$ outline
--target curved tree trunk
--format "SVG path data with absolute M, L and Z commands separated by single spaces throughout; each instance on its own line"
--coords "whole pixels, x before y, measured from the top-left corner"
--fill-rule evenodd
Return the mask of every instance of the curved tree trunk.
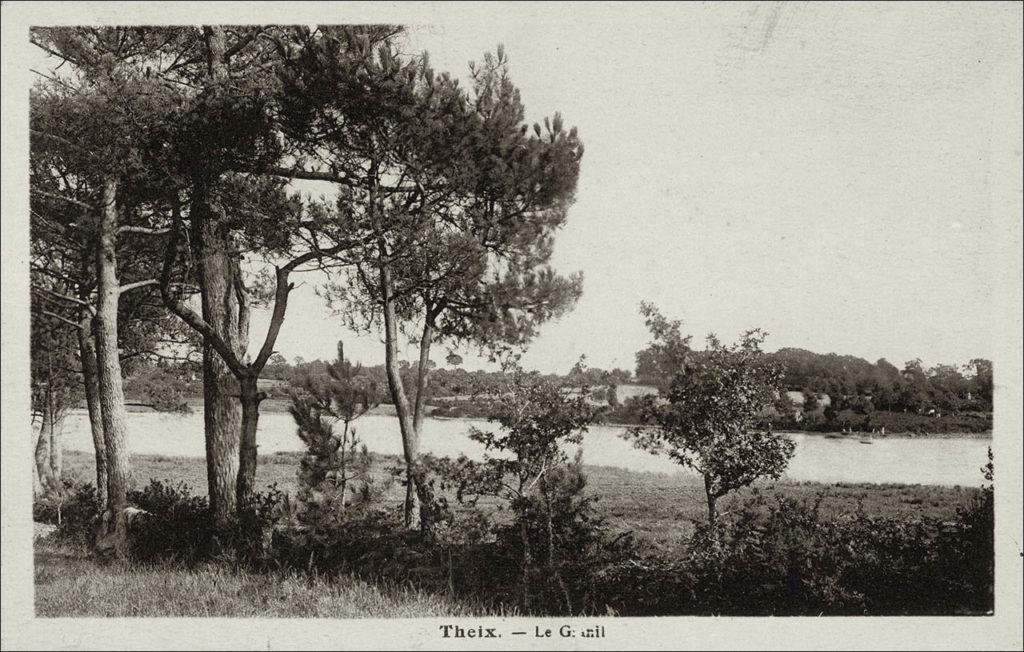
M 103 206 L 97 221 L 97 243 L 95 258 L 97 286 L 96 347 L 99 390 L 106 458 L 108 507 L 105 513 L 98 543 L 100 550 L 109 549 L 121 557 L 127 553 L 127 529 L 124 518 L 130 474 L 130 469 L 127 445 L 127 418 L 118 345 L 118 309 L 120 289 L 117 272 L 116 237 L 118 223 L 117 180 L 108 177 L 103 183 Z
M 97 498 L 101 512 L 107 508 L 107 487 L 106 458 L 102 417 L 99 395 L 99 382 L 92 316 L 84 309 L 83 321 L 78 334 L 86 400 L 95 455 Z
M 50 411 L 44 407 L 40 419 L 38 433 L 34 430 L 34 458 L 33 462 L 34 476 L 34 484 L 37 488 L 36 494 L 46 493 L 52 486 L 52 473 L 50 465 L 50 453 L 52 421 Z
M 432 318 L 428 315 L 419 345 L 420 349 L 416 379 L 414 404 L 412 420 L 413 424 L 414 440 L 417 454 L 422 431 L 422 426 L 426 411 L 427 386 L 429 375 L 429 353 L 432 342 L 433 333 Z M 433 527 L 433 512 L 428 512 L 429 516 L 425 518 L 422 505 L 429 504 L 425 489 L 418 475 L 414 474 L 415 484 L 411 484 L 407 489 L 406 501 L 412 501 L 413 507 L 418 507 L 419 525 L 420 529 L 427 531 Z
M 240 507 L 248 507 L 254 490 L 258 457 L 257 434 L 260 404 L 266 395 L 258 390 L 258 380 L 272 353 L 286 315 L 289 295 L 293 287 L 289 280 L 290 272 L 304 262 L 312 259 L 313 253 L 297 257 L 277 271 L 274 304 L 270 322 L 261 347 L 254 361 L 243 370 L 235 369 L 240 383 L 240 395 L 242 407 L 242 422 L 240 458 L 237 487 L 237 500 Z M 240 308 L 243 315 L 247 315 L 245 288 L 238 277 L 237 291 Z

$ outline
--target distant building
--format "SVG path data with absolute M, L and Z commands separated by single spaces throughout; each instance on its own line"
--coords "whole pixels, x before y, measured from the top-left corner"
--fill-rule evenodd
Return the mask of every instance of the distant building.
M 804 406 L 805 398 L 803 391 L 794 390 L 790 390 L 785 393 L 794 406 L 800 407 Z M 827 394 L 822 393 L 817 395 L 820 410 L 832 404 L 831 397 Z
M 616 392 L 617 398 L 620 403 L 624 403 L 627 399 L 638 397 L 658 394 L 658 390 L 654 385 L 636 384 L 624 384 L 617 385 Z
M 264 391 L 271 396 L 286 396 L 290 385 L 287 381 L 277 380 L 278 379 L 259 378 L 257 381 L 257 386 L 260 391 Z

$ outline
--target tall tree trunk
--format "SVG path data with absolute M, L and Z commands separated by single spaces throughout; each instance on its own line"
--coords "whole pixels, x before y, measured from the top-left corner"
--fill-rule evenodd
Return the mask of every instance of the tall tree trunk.
M 397 345 L 398 331 L 395 304 L 392 294 L 390 270 L 382 264 L 381 283 L 384 310 L 385 340 L 385 366 L 390 392 L 397 412 L 403 443 L 403 452 L 407 468 L 406 475 L 406 494 L 404 506 L 404 520 L 406 528 L 418 528 L 421 523 L 415 468 L 419 445 L 419 434 L 415 426 L 414 416 L 405 390 L 400 371 Z
M 202 307 L 202 317 L 240 358 L 244 356 L 248 337 L 248 314 L 241 296 L 237 253 L 232 245 L 231 236 L 218 209 L 211 204 L 210 187 L 216 178 L 201 175 L 194 180 L 192 209 L 193 240 L 198 248 Z M 236 509 L 236 498 L 242 416 L 239 385 L 226 362 L 219 356 L 209 338 L 204 338 L 203 351 L 204 391 L 204 417 L 209 497 L 213 516 L 217 523 L 223 525 Z M 218 26 L 203 26 L 207 58 L 207 86 L 213 87 L 226 81 L 229 77 L 226 56 L 226 40 L 223 28 Z
M 99 379 L 96 356 L 95 339 L 93 333 L 93 319 L 87 310 L 83 310 L 83 317 L 78 335 L 85 393 L 95 456 L 97 498 L 101 512 L 107 508 L 107 488 L 106 457 L 102 416 L 99 394 Z
M 259 417 L 259 407 L 262 397 L 258 389 L 258 377 L 254 374 L 241 378 L 240 383 L 240 394 L 242 415 L 241 428 L 240 462 L 237 478 L 236 497 L 239 510 L 248 509 L 251 505 L 251 500 L 255 486 L 255 479 L 258 456 L 258 449 L 256 437 Z
M 204 424 L 205 429 L 208 490 L 213 518 L 222 526 L 235 511 L 239 447 L 242 418 L 238 383 L 228 365 L 216 351 L 212 339 L 203 337 L 203 358 Z M 202 317 L 232 350 L 244 353 L 245 345 L 241 335 L 247 332 L 247 324 L 243 325 L 240 318 L 245 316 L 239 309 L 234 276 L 237 272 L 229 235 L 210 210 L 207 185 L 199 180 L 195 185 L 192 210 L 193 242 L 197 243 L 201 292 Z
M 108 508 L 105 513 L 98 544 L 101 549 L 112 549 L 116 555 L 123 556 L 127 551 L 127 528 L 124 511 L 127 506 L 127 494 L 130 477 L 130 469 L 127 444 L 127 419 L 118 346 L 118 325 L 119 281 L 117 272 L 116 237 L 118 222 L 118 207 L 116 201 L 118 185 L 117 179 L 109 178 L 104 180 L 102 209 L 97 220 L 97 245 L 95 251 L 97 290 L 96 345 L 99 392 L 106 456 Z
M 63 449 L 62 443 L 64 408 L 60 401 L 60 397 L 56 396 L 51 388 L 46 391 L 46 409 L 49 415 L 50 426 L 49 431 L 49 457 L 47 461 L 53 486 L 58 491 L 63 488 L 62 483 Z M 51 379 L 55 376 L 51 367 Z

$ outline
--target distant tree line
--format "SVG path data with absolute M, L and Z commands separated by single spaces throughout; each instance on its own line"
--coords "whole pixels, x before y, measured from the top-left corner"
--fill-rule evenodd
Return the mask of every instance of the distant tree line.
M 862 413 L 877 410 L 925 413 L 931 410 L 951 413 L 992 410 L 993 373 L 991 360 L 977 358 L 960 367 L 943 363 L 928 368 L 918 359 L 906 362 L 902 370 L 883 358 L 874 363 L 852 356 L 832 354 L 819 354 L 800 349 L 785 348 L 769 355 L 784 368 L 783 382 L 788 389 L 827 394 L 836 410 L 851 409 Z
M 764 356 L 782 369 L 782 385 L 787 391 L 803 393 L 802 406 L 791 405 L 783 411 L 799 408 L 813 423 L 833 421 L 843 412 L 865 415 L 880 411 L 916 414 L 954 414 L 992 411 L 993 381 L 992 361 L 979 358 L 959 367 L 947 364 L 926 367 L 917 359 L 908 362 L 900 369 L 883 358 L 874 363 L 854 356 L 816 353 L 798 348 L 785 348 Z M 666 378 L 659 371 L 654 345 L 637 353 L 636 373 L 621 368 L 603 369 L 578 363 L 565 373 L 542 375 L 545 380 L 564 387 L 589 387 L 593 399 L 616 408 L 625 402 L 618 397 L 618 386 L 626 384 L 660 386 Z M 149 365 L 140 365 L 127 384 L 130 397 L 145 396 L 167 408 L 182 403 L 181 397 L 191 392 L 201 393 L 197 364 L 159 360 Z M 492 396 L 508 383 L 503 371 L 467 370 L 458 365 L 438 366 L 431 361 L 431 404 L 446 398 Z M 275 354 L 270 359 L 262 377 L 288 384 L 305 375 L 326 373 L 330 361 L 297 358 L 291 363 L 283 355 Z M 362 367 L 360 373 L 386 387 L 387 377 L 384 365 Z M 401 375 L 411 380 L 418 376 L 418 363 L 402 361 L 399 366 Z M 385 395 L 381 400 L 388 404 L 391 398 Z
M 962 366 L 943 364 L 927 367 L 918 359 L 907 361 L 901 369 L 883 358 L 874 363 L 851 355 L 821 354 L 798 348 L 783 348 L 766 356 L 783 369 L 782 385 L 788 390 L 803 392 L 808 398 L 804 409 L 826 409 L 817 402 L 817 395 L 828 395 L 832 411 L 848 410 L 863 413 L 877 410 L 926 413 L 932 410 L 951 413 L 992 410 L 993 382 L 992 361 L 976 358 Z M 644 383 L 659 385 L 667 376 L 662 370 L 658 351 L 652 346 L 637 353 L 637 378 Z

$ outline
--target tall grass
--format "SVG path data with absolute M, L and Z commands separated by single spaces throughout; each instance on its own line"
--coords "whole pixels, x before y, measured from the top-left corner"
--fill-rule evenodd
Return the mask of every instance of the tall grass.
M 35 609 L 37 617 L 279 617 L 380 618 L 506 615 L 493 613 L 484 606 L 379 580 L 370 583 L 346 576 L 331 578 L 284 573 L 256 573 L 213 564 L 190 569 L 175 565 L 133 565 L 122 562 L 102 563 L 89 558 L 82 549 L 44 540 L 35 545 Z

